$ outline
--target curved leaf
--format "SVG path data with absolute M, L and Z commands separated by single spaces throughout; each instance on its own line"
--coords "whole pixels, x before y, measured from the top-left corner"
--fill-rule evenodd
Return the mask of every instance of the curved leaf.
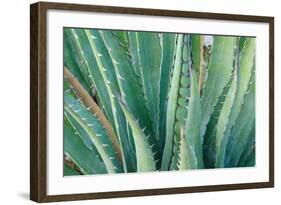
M 157 139 L 159 139 L 158 126 L 159 128 L 159 92 L 160 70 L 162 54 L 162 51 L 160 43 L 159 34 L 150 32 L 136 32 L 136 34 L 140 67 L 140 71 L 142 82 L 144 94 L 145 102 L 149 111 L 153 126 L 155 134 Z
M 67 156 L 69 158 L 78 166 L 83 174 L 100 174 L 107 173 L 107 170 L 104 164 L 100 159 L 99 154 L 87 148 L 84 143 L 80 137 L 74 129 L 64 123 L 64 152 Z
M 225 98 L 223 105 L 221 109 L 216 127 L 216 159 L 215 166 L 218 167 L 224 167 L 224 165 L 225 153 L 228 140 L 228 135 L 224 135 L 227 128 L 227 124 L 231 113 L 233 104 L 234 102 L 235 94 L 237 86 L 237 76 L 236 71 L 235 69 L 233 76 L 232 82 L 230 87 Z
M 160 149 L 164 149 L 166 130 L 166 121 L 167 109 L 168 91 L 170 83 L 172 68 L 174 61 L 175 54 L 176 38 L 177 34 L 165 33 L 163 33 L 161 38 L 162 42 L 162 56 L 160 74 L 160 81 L 159 102 L 159 131 Z
M 99 121 L 95 117 L 95 116 L 88 112 L 88 110 L 84 107 L 76 100 L 70 96 L 65 94 L 64 99 L 65 103 L 64 107 L 66 112 L 74 118 L 85 131 L 88 135 L 92 141 L 101 157 L 105 165 L 108 172 L 111 173 L 120 172 L 122 169 L 121 165 L 117 158 L 116 154 L 110 141 Z
M 105 87 L 109 97 L 108 99 L 103 99 L 110 102 L 110 106 L 112 111 L 113 119 L 119 142 L 121 146 L 122 155 L 125 172 L 133 170 L 134 163 L 134 159 L 130 158 L 133 156 L 128 154 L 131 147 L 127 146 L 128 142 L 128 138 L 126 130 L 126 121 L 120 107 L 119 106 L 115 96 L 115 92 L 119 92 L 118 82 L 115 74 L 114 67 L 112 60 L 106 47 L 99 33 L 100 32 L 95 31 L 85 30 L 86 35 L 90 44 L 91 48 L 97 63 L 97 68 L 99 71 L 106 87 Z M 92 74 L 94 79 L 95 72 L 91 70 L 91 76 Z
M 203 141 L 204 163 L 206 168 L 215 168 L 216 154 L 216 141 L 217 125 L 218 121 L 223 105 L 232 83 L 232 78 L 231 78 L 228 83 L 226 87 L 224 88 L 222 93 L 216 105 L 212 114 L 205 133 Z
M 137 171 L 140 172 L 155 171 L 156 169 L 156 163 L 154 158 L 154 154 L 152 150 L 152 148 L 147 139 L 151 136 L 146 136 L 143 129 L 141 129 L 137 121 L 136 120 L 126 107 L 126 106 L 120 99 L 119 101 L 121 106 L 128 121 L 131 127 L 134 139 L 136 152 L 137 162 Z
M 177 106 L 178 94 L 182 64 L 182 55 L 184 35 L 180 34 L 177 36 L 176 55 L 171 81 L 171 83 L 168 96 L 167 111 L 167 113 L 169 113 L 166 117 L 166 134 L 165 143 L 162 161 L 162 170 L 168 170 L 169 168 L 172 156 L 173 148 L 174 125 L 175 124 L 176 110 Z
M 224 132 L 224 135 L 228 142 L 225 142 L 225 148 L 222 150 L 223 156 L 225 155 L 226 150 L 231 150 L 233 145 L 235 144 L 235 141 L 238 136 L 234 136 L 234 135 L 229 136 L 232 129 L 236 122 L 242 107 L 243 101 L 248 88 L 249 83 L 252 75 L 255 75 L 254 70 L 255 47 L 255 39 L 253 38 L 247 38 L 245 41 L 244 46 L 239 54 L 238 68 L 237 73 L 237 88 L 234 99 L 232 108 L 229 117 L 226 128 Z M 220 167 L 223 167 L 224 162 L 224 156 L 221 161 L 220 162 Z
M 240 158 L 242 154 L 242 153 L 251 137 L 254 136 L 255 124 L 255 84 L 254 80 L 255 76 L 254 73 L 251 78 L 253 79 L 249 82 L 249 87 L 245 96 L 243 102 L 241 109 L 241 111 L 238 116 L 235 124 L 232 129 L 230 134 L 231 144 L 230 143 L 228 144 L 226 163 L 228 167 L 236 167 Z
M 190 66 L 191 84 L 190 93 L 190 97 L 188 113 L 186 123 L 185 133 L 186 137 L 187 144 L 190 150 L 193 154 L 196 159 L 196 167 L 191 167 L 194 168 L 204 168 L 203 156 L 202 141 L 200 134 L 201 116 L 200 96 L 200 92 L 197 78 L 198 80 L 197 74 L 195 69 L 191 69 L 191 67 Z
M 131 113 L 136 119 L 139 123 L 141 129 L 144 129 L 145 134 L 152 136 L 148 140 L 151 145 L 153 145 L 153 151 L 158 153 L 156 154 L 157 160 L 157 166 L 160 167 L 160 161 L 161 159 L 158 147 L 159 146 L 156 141 L 151 119 L 146 105 L 144 96 L 143 96 L 141 88 L 138 83 L 137 77 L 134 73 L 132 66 L 125 53 L 120 48 L 113 35 L 109 32 L 105 32 L 99 31 L 100 34 L 108 50 L 113 63 L 119 86 L 121 93 L 122 99 L 126 104 Z
M 201 100 L 202 116 L 202 120 L 200 132 L 200 136 L 204 136 L 208 122 L 220 95 L 222 94 L 223 89 L 227 84 L 230 78 L 233 69 L 234 49 L 235 42 L 236 38 L 234 37 L 215 36 L 208 67 L 208 75 L 203 92 Z
M 80 58 L 78 58 L 80 68 L 91 82 L 96 88 L 102 104 L 106 114 L 109 120 L 113 124 L 114 124 L 113 115 L 111 107 L 111 104 L 109 100 L 110 96 L 106 88 L 106 82 L 103 81 L 102 75 L 99 70 L 98 67 L 96 60 L 92 51 L 91 46 L 83 29 L 66 29 L 67 38 L 69 38 L 76 46 L 70 51 L 74 53 L 73 55 Z M 69 70 L 72 71 L 72 67 L 68 67 Z

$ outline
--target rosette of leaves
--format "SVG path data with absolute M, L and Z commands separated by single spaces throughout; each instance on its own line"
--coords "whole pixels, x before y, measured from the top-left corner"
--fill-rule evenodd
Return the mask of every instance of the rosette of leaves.
M 208 36 L 192 34 L 183 34 L 85 29 L 65 28 L 64 33 L 64 163 L 64 175 L 119 173 L 180 170 L 232 167 L 246 167 L 255 165 L 255 38 L 226 36 Z

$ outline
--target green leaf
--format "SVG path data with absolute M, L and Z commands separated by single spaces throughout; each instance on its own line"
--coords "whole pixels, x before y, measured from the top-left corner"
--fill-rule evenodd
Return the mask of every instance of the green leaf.
M 194 85 L 190 86 L 190 70 L 192 65 L 190 40 L 189 35 L 184 35 L 182 39 L 178 38 L 177 44 L 178 48 L 173 72 L 172 77 L 171 87 L 169 91 L 169 96 L 168 100 L 167 113 L 170 113 L 167 117 L 167 123 L 166 142 L 164 150 L 164 156 L 166 161 L 162 163 L 163 169 L 170 164 L 170 170 L 177 170 L 178 168 L 179 157 L 181 136 L 180 135 L 180 131 L 182 127 L 186 130 L 188 135 L 187 138 L 192 137 L 197 134 L 189 132 L 194 128 L 189 124 L 186 128 L 186 119 L 188 115 L 190 108 L 189 109 L 191 97 L 189 92 L 193 93 L 197 91 L 190 90 L 198 88 L 198 85 Z M 195 81 L 198 83 L 197 79 L 193 79 L 193 84 Z M 172 143 L 170 145 L 169 140 L 172 139 Z M 194 73 L 195 78 L 197 78 L 196 73 Z M 193 101 L 196 96 L 192 96 Z M 199 119 L 201 114 L 199 112 Z M 199 91 L 198 94 L 198 100 L 199 98 Z M 193 103 L 192 107 L 195 108 Z M 198 111 L 197 107 L 195 111 Z M 198 105 L 200 106 L 200 101 Z M 200 142 L 200 137 L 198 139 Z M 202 161 L 202 154 L 201 159 Z
M 122 108 L 129 123 L 131 127 L 134 139 L 136 151 L 137 163 L 137 170 L 138 172 L 142 172 L 155 171 L 156 169 L 156 163 L 154 158 L 154 154 L 150 145 L 147 139 L 151 136 L 146 136 L 143 129 L 141 129 L 141 128 L 134 117 L 129 111 L 125 104 L 119 100 L 119 101 Z
M 233 139 L 228 143 L 228 148 L 226 152 L 227 157 L 226 159 L 226 163 L 228 167 L 236 167 L 244 149 L 252 136 L 255 136 L 255 76 L 253 72 L 249 86 L 247 92 L 243 100 L 243 104 L 242 105 L 241 110 L 235 124 L 232 129 L 230 135 L 230 139 Z
M 154 144 L 153 151 L 158 153 L 156 155 L 158 161 L 157 166 L 160 167 L 160 155 L 158 147 L 159 146 L 156 142 L 155 135 L 152 124 L 148 109 L 147 109 L 144 96 L 143 97 L 142 91 L 135 74 L 131 64 L 126 55 L 122 50 L 116 41 L 112 33 L 104 31 L 99 31 L 100 34 L 108 50 L 113 63 L 119 86 L 121 93 L 122 101 L 124 101 L 131 113 L 136 119 L 139 123 L 141 129 L 144 129 L 144 133 L 151 136 L 148 141 L 152 146 Z
M 149 111 L 150 117 L 151 118 L 155 134 L 157 139 L 159 139 L 158 126 L 159 128 L 159 92 L 160 70 L 162 54 L 162 49 L 160 44 L 159 35 L 158 33 L 146 32 L 136 32 L 137 39 L 138 51 L 140 66 L 140 71 L 142 82 L 144 94 L 145 102 L 147 107 Z
M 123 156 L 123 161 L 125 172 L 130 171 L 134 171 L 136 167 L 135 162 L 134 156 L 130 154 L 132 151 L 132 147 L 128 145 L 130 144 L 129 138 L 132 136 L 128 136 L 125 117 L 117 101 L 115 96 L 115 92 L 119 92 L 118 82 L 116 77 L 112 58 L 110 57 L 109 52 L 102 39 L 98 31 L 84 30 L 91 46 L 91 48 L 97 63 L 98 72 L 100 72 L 103 81 L 107 92 L 110 99 L 104 99 L 105 101 L 109 101 L 113 116 L 113 123 L 115 127 L 120 145 L 121 143 L 121 148 Z M 96 69 L 95 71 L 91 69 L 91 74 L 95 79 L 95 75 Z M 96 81 L 101 80 L 100 78 Z
M 225 98 L 222 108 L 219 115 L 218 121 L 216 127 L 216 161 L 215 166 L 218 167 L 224 167 L 224 163 L 226 148 L 228 140 L 228 135 L 224 135 L 227 128 L 227 124 L 231 113 L 232 107 L 234 102 L 235 94 L 237 86 L 237 70 L 235 70 L 233 76 L 232 82 L 230 87 Z
M 171 160 L 173 151 L 174 126 L 176 119 L 176 112 L 178 97 L 178 93 L 180 85 L 180 81 L 182 66 L 182 57 L 183 49 L 184 35 L 180 34 L 177 36 L 176 55 L 172 76 L 171 80 L 171 83 L 168 96 L 167 111 L 168 114 L 166 120 L 166 135 L 165 144 L 162 161 L 162 170 L 168 170 L 170 165 Z
M 219 96 L 222 94 L 224 88 L 227 84 L 230 78 L 233 68 L 234 50 L 234 46 L 236 41 L 236 37 L 215 36 L 210 58 L 208 69 L 208 75 L 203 92 L 201 100 L 202 116 L 202 120 L 200 132 L 201 137 L 205 135 L 206 127 L 210 119 L 211 114 L 213 113 L 214 107 L 218 101 Z
M 91 78 L 89 76 L 87 61 L 85 57 L 85 52 L 82 51 L 80 42 L 79 41 L 79 37 L 76 32 L 80 30 L 78 29 L 64 28 L 64 65 L 68 67 L 70 70 L 81 83 L 85 88 L 87 90 L 90 92 L 93 87 L 93 83 Z
M 84 107 L 76 100 L 68 95 L 64 96 L 65 107 L 65 111 L 74 118 L 85 131 L 88 135 L 92 141 L 101 157 L 105 165 L 108 172 L 111 173 L 120 172 L 122 169 L 121 165 L 117 158 L 116 154 L 113 148 L 112 144 L 107 135 L 105 131 L 99 121 Z
M 104 164 L 100 159 L 99 154 L 94 152 L 93 150 L 88 149 L 88 148 L 84 143 L 80 137 L 73 128 L 64 123 L 64 152 L 68 158 L 70 158 L 80 169 L 83 174 L 101 174 L 108 173 Z
M 97 152 L 93 143 L 89 137 L 87 133 L 79 124 L 73 117 L 66 112 L 64 114 L 65 122 L 66 120 L 73 129 L 76 135 L 79 136 L 87 147 L 89 149 L 95 151 L 93 152 Z
M 200 97 L 200 93 L 198 84 L 198 80 L 197 74 L 195 69 L 191 69 L 190 65 L 191 84 L 190 88 L 191 94 L 190 92 L 189 110 L 187 116 L 186 122 L 185 131 L 181 127 L 183 133 L 180 141 L 179 168 L 180 170 L 193 169 L 200 169 L 204 168 L 203 155 L 203 150 L 201 141 L 200 137 L 201 115 Z
M 103 79 L 102 75 L 100 71 L 93 53 L 92 50 L 91 46 L 83 29 L 66 29 L 67 37 L 72 41 L 74 45 L 76 45 L 71 51 L 71 53 L 72 51 L 74 56 L 81 57 L 78 59 L 80 68 L 87 77 L 93 84 L 97 90 L 99 97 L 109 121 L 113 124 L 114 124 L 113 115 L 111 107 L 111 104 L 109 100 L 110 96 L 106 88 L 106 84 Z M 70 69 L 71 71 L 71 67 L 67 67 Z
M 190 167 L 193 168 L 204 168 L 203 155 L 203 150 L 202 146 L 203 142 L 202 137 L 200 137 L 201 115 L 200 96 L 200 92 L 198 84 L 198 80 L 197 74 L 195 69 L 190 68 L 191 82 L 190 93 L 190 97 L 188 113 L 186 123 L 185 134 L 188 147 L 193 154 L 196 160 L 196 167 Z
M 179 145 L 179 160 L 177 164 L 178 168 L 178 170 L 185 170 L 196 169 L 197 167 L 197 165 L 196 156 L 194 152 L 192 152 L 192 149 L 188 143 L 188 141 L 184 135 L 185 134 L 181 134 L 181 139 Z M 183 133 L 184 132 L 182 128 L 181 129 L 181 133 Z
M 64 31 L 64 66 L 65 66 L 71 69 L 71 71 L 76 77 L 81 84 L 82 84 L 84 88 L 90 92 L 91 90 L 91 82 L 85 80 L 85 79 L 80 69 L 77 61 L 78 61 L 77 57 L 75 54 L 73 46 L 71 46 L 71 42 L 68 41 L 70 41 L 69 36 L 66 35 Z
M 216 105 L 212 114 L 205 133 L 204 138 L 203 144 L 204 162 L 206 168 L 215 168 L 216 154 L 216 141 L 217 125 L 218 121 L 223 105 L 232 83 L 233 78 L 231 78 L 228 83 L 226 87 L 224 88 L 222 93 Z
M 171 73 L 174 60 L 175 53 L 176 39 L 177 34 L 165 33 L 163 33 L 161 38 L 162 42 L 162 56 L 160 74 L 160 81 L 159 102 L 159 131 L 160 149 L 164 149 L 166 130 L 166 121 L 167 109 L 168 91 L 170 83 Z
M 196 167 L 196 159 L 195 155 L 191 152 L 190 151 L 189 147 L 186 142 L 185 136 L 182 134 L 181 135 L 181 140 L 179 146 L 179 160 L 177 164 L 178 168 L 178 170 L 188 170 L 194 168 L 192 167 Z M 184 132 L 182 128 L 181 130 L 181 134 L 182 133 Z
M 128 167 L 128 171 L 132 171 L 136 170 L 136 161 L 133 154 L 128 153 L 127 149 L 131 149 L 130 143 L 126 137 L 126 121 L 123 114 L 119 113 L 121 108 L 118 109 L 118 104 L 114 98 L 112 88 L 119 91 L 118 83 L 115 74 L 113 65 L 108 52 L 102 40 L 97 31 L 91 30 L 78 29 L 74 29 L 75 35 L 70 35 L 70 37 L 74 38 L 79 46 L 78 48 L 80 53 L 83 53 L 84 58 L 82 59 L 89 73 L 89 76 L 94 83 L 94 85 L 98 93 L 100 100 L 108 118 L 118 135 L 119 136 L 123 136 L 122 141 L 119 137 L 119 142 L 124 150 L 122 151 L 124 162 L 123 161 L 125 172 Z
M 248 87 L 251 78 L 252 72 L 254 76 L 254 74 L 253 70 L 254 66 L 255 48 L 255 39 L 253 38 L 247 38 L 244 44 L 244 46 L 239 54 L 238 68 L 237 73 L 237 91 L 236 91 L 231 112 L 229 116 L 229 121 L 228 119 L 226 130 L 225 128 L 224 134 L 228 141 L 224 143 L 227 143 L 231 145 L 235 144 L 232 142 L 237 136 L 233 136 L 229 137 L 232 128 L 236 122 L 240 112 L 243 103 L 244 97 L 247 91 Z M 222 151 L 222 155 L 220 156 L 225 156 L 226 147 L 225 145 L 225 147 Z M 220 166 L 223 166 L 224 161 L 223 157 L 220 162 Z M 228 150 L 232 149 L 232 148 L 228 146 Z

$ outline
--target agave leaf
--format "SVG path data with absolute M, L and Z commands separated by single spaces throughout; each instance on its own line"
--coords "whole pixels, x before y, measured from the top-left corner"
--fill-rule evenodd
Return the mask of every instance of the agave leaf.
M 90 81 L 85 80 L 85 79 L 82 72 L 81 72 L 78 61 L 78 57 L 73 51 L 74 49 L 72 44 L 71 43 L 71 39 L 68 38 L 70 38 L 64 31 L 64 66 L 65 66 L 71 69 L 71 72 L 75 75 L 78 80 L 83 86 L 86 90 L 90 92 L 91 91 L 91 87 L 92 85 Z
M 149 111 L 150 117 L 152 120 L 154 131 L 156 135 L 156 139 L 159 139 L 158 126 L 159 128 L 159 92 L 160 70 L 162 54 L 162 49 L 160 43 L 159 34 L 150 32 L 136 32 L 137 39 L 138 51 L 140 66 L 140 71 L 142 82 L 145 101 L 147 107 Z
M 65 163 L 64 162 L 63 172 L 64 174 L 62 175 L 66 176 L 70 176 L 81 175 L 80 173 L 73 169 L 68 165 Z
M 107 170 L 104 164 L 100 159 L 99 154 L 94 152 L 93 150 L 88 149 L 80 137 L 73 128 L 64 123 L 64 151 L 67 157 L 71 159 L 79 168 L 83 174 L 100 174 L 107 173 Z
M 80 83 L 77 80 L 67 68 L 64 68 L 64 75 L 67 81 L 73 89 L 73 90 L 80 101 L 83 102 L 89 111 L 96 115 L 99 120 L 102 124 L 106 131 L 113 145 L 114 149 L 115 149 L 120 160 L 122 161 L 122 155 L 118 141 L 114 131 L 112 127 L 105 116 L 101 110 L 95 102 L 87 92 L 88 91 L 84 90 Z
M 191 65 L 190 68 L 191 82 L 190 93 L 190 97 L 188 114 L 187 116 L 185 132 L 187 144 L 190 150 L 190 152 L 192 152 L 196 159 L 196 167 L 192 167 L 195 168 L 204 168 L 203 155 L 202 143 L 203 141 L 200 136 L 201 114 L 200 97 L 200 93 L 197 74 L 195 69 L 191 69 Z
M 84 129 L 76 120 L 76 119 L 67 112 L 64 112 L 64 123 L 68 124 L 66 125 L 70 127 L 71 127 L 74 132 L 74 134 L 81 138 L 81 139 L 90 151 L 91 150 L 94 154 L 95 152 L 96 157 L 100 159 L 101 162 L 102 160 L 93 142 L 88 134 Z M 117 154 L 116 150 L 114 150 L 116 153 Z M 115 148 L 114 145 L 113 147 Z M 120 158 L 119 160 L 121 160 Z
M 196 136 L 196 131 L 193 133 L 191 122 L 190 120 L 187 128 L 187 120 L 187 116 L 193 116 L 194 114 L 189 115 L 189 110 L 194 109 L 199 112 L 198 107 L 194 106 L 194 104 L 190 105 L 191 101 L 191 93 L 193 94 L 192 101 L 196 98 L 194 89 L 197 89 L 198 85 L 191 85 L 191 75 L 197 77 L 196 73 L 191 73 L 191 67 L 195 65 L 192 60 L 192 41 L 189 35 L 185 35 L 182 50 L 182 63 L 180 80 L 180 84 L 178 92 L 178 97 L 176 110 L 176 114 L 175 118 L 176 118 L 174 129 L 174 141 L 172 161 L 170 167 L 171 170 L 177 170 L 178 168 L 179 157 L 180 147 L 179 147 L 181 139 L 180 134 L 180 126 L 185 128 L 184 134 L 185 138 L 189 140 L 188 147 L 193 149 L 194 141 L 190 142 L 190 139 L 193 139 L 194 136 Z M 195 154 L 194 150 L 190 150 L 190 155 L 194 153 Z M 193 83 L 196 81 L 198 83 L 198 79 L 192 79 Z M 201 110 L 198 114 L 198 117 L 201 118 Z M 202 156 L 198 159 L 202 160 Z M 200 106 L 200 100 L 198 103 Z M 198 139 L 200 142 L 200 137 Z M 199 163 L 201 164 L 201 160 Z M 196 120 L 195 125 L 196 126 Z
M 204 149 L 204 163 L 206 168 L 215 168 L 216 154 L 216 141 L 217 125 L 218 121 L 223 105 L 232 83 L 233 78 L 231 78 L 228 83 L 226 87 L 224 88 L 221 96 L 220 96 L 218 101 L 211 116 L 210 120 L 207 126 L 206 132 L 205 132 L 203 145 Z
M 224 165 L 225 153 L 228 140 L 228 135 L 225 135 L 225 132 L 231 111 L 234 101 L 235 94 L 237 86 L 237 72 L 235 69 L 233 76 L 232 82 L 230 87 L 225 98 L 223 105 L 221 109 L 216 127 L 216 162 L 215 166 L 218 167 L 224 167 Z
M 137 171 L 140 172 L 155 171 L 156 169 L 156 164 L 153 151 L 148 141 L 149 136 L 146 136 L 143 129 L 142 130 L 138 123 L 134 117 L 129 111 L 125 104 L 123 103 L 121 99 L 119 101 L 122 108 L 126 117 L 127 118 L 132 130 L 133 135 L 135 144 L 137 163 Z
M 68 121 L 69 125 L 70 126 L 71 126 L 76 135 L 80 137 L 84 143 L 87 148 L 94 151 L 95 152 L 97 152 L 93 143 L 86 132 L 72 116 L 65 112 L 64 115 L 65 121 Z
M 79 29 L 64 28 L 64 40 L 65 44 L 64 49 L 64 63 L 77 78 L 85 88 L 86 90 L 90 92 L 93 87 L 93 82 L 89 75 L 87 60 L 85 54 L 82 49 L 81 46 L 80 40 L 78 35 Z
M 228 145 L 228 148 L 226 152 L 227 158 L 226 157 L 226 162 L 227 166 L 232 167 L 236 167 L 239 159 L 241 157 L 242 153 L 251 137 L 256 135 L 254 134 L 255 130 L 255 76 L 253 72 L 249 86 L 247 92 L 243 100 L 243 105 L 242 103 L 241 111 L 238 116 L 236 122 L 231 131 L 230 135 L 230 139 L 232 139 Z
M 114 65 L 99 33 L 99 32 L 95 31 L 85 30 L 86 35 L 91 46 L 91 48 L 97 63 L 97 68 L 101 75 L 103 80 L 105 83 L 107 91 L 109 95 L 109 101 L 111 105 L 111 109 L 113 112 L 113 121 L 117 134 L 119 142 L 121 145 L 122 155 L 125 172 L 135 170 L 135 160 L 131 154 L 132 150 L 129 144 L 129 140 L 130 136 L 128 136 L 126 125 L 126 120 L 118 103 L 115 96 L 115 92 L 119 92 L 119 88 L 114 69 Z M 94 71 L 91 69 L 91 75 L 95 75 Z
M 103 43 L 99 41 L 96 50 L 92 42 L 97 38 L 94 33 L 89 33 L 89 30 L 79 29 L 75 29 L 75 33 L 76 37 L 72 35 L 71 38 L 77 38 L 77 44 L 79 44 L 80 51 L 84 56 L 84 63 L 87 67 L 89 73 L 89 77 L 91 78 L 98 93 L 100 101 L 111 124 L 115 130 L 115 132 L 120 131 L 120 128 L 125 123 L 126 125 L 125 119 L 123 123 L 120 121 L 116 123 L 116 119 L 115 110 L 118 114 L 118 108 L 119 107 L 115 108 L 114 103 L 115 102 L 111 86 L 116 90 L 119 91 L 118 85 L 113 66 L 110 59 L 108 61 L 109 55 Z M 120 159 L 124 159 L 123 162 L 125 171 L 127 171 L 127 165 L 129 170 L 130 171 L 134 171 L 136 166 L 133 157 L 134 155 L 129 154 L 121 150 L 121 155 Z M 120 136 L 124 136 L 122 141 L 118 139 L 122 149 L 124 145 L 130 147 L 127 142 L 123 142 L 126 139 L 122 131 L 121 134 L 117 133 Z M 117 116 L 120 118 L 124 115 L 119 113 Z M 115 124 L 120 126 L 116 128 Z M 117 149 L 119 157 L 119 152 Z
M 149 116 L 148 111 L 145 105 L 145 101 L 140 88 L 137 82 L 136 77 L 132 71 L 132 67 L 130 63 L 125 55 L 120 49 L 118 44 L 114 38 L 114 36 L 109 32 L 100 31 L 101 36 L 110 55 L 113 63 L 114 63 L 114 67 L 121 93 L 122 98 L 130 109 L 134 115 L 140 122 L 142 127 L 146 127 L 146 130 L 153 134 L 152 124 L 151 126 L 151 120 Z M 142 112 L 138 111 L 142 110 Z
M 236 43 L 234 62 L 234 69 L 233 74 L 230 81 L 230 86 L 224 99 L 224 101 L 219 114 L 217 124 L 215 130 L 216 128 L 215 141 L 215 152 L 216 157 L 215 162 L 215 167 L 225 167 L 224 160 L 225 162 L 225 156 L 228 139 L 228 135 L 225 135 L 225 130 L 226 132 L 228 122 L 231 112 L 231 111 L 234 101 L 235 94 L 237 90 L 237 72 L 239 51 L 238 44 L 239 42 L 237 38 Z
M 244 97 L 247 91 L 248 86 L 253 72 L 254 63 L 255 49 L 255 39 L 253 38 L 247 38 L 244 44 L 244 46 L 241 52 L 240 53 L 238 64 L 237 77 L 237 88 L 234 99 L 233 104 L 231 111 L 224 134 L 229 142 L 224 142 L 229 144 L 227 149 L 233 149 L 230 147 L 234 144 L 233 141 L 237 136 L 233 136 L 229 137 L 231 130 L 237 119 L 241 110 L 241 109 L 243 102 Z M 222 149 L 222 153 L 221 157 L 225 155 L 226 148 L 226 144 L 224 149 Z M 222 157 L 220 162 L 219 165 L 222 166 L 224 162 L 224 157 Z
M 192 69 L 192 65 L 189 66 L 191 76 L 190 95 L 189 108 L 186 121 L 185 131 L 181 131 L 183 132 L 180 143 L 180 154 L 179 169 L 183 170 L 184 169 L 197 169 L 204 168 L 203 155 L 203 150 L 201 141 L 200 137 L 201 115 L 200 97 L 200 93 L 197 74 L 195 69 Z
M 108 90 L 109 93 L 110 91 L 110 94 L 113 94 L 111 90 L 114 89 L 114 90 L 119 92 L 120 91 L 116 74 L 114 70 L 114 66 L 112 60 L 108 51 L 98 31 L 94 30 L 90 30 L 86 29 L 81 35 L 85 35 L 85 36 L 88 41 L 89 46 L 90 44 L 91 54 L 92 52 L 94 59 L 95 57 L 96 65 L 98 67 L 93 68 L 96 70 L 98 69 L 105 82 L 105 85 Z M 92 76 L 95 73 L 91 73 Z
M 166 132 L 166 119 L 167 109 L 168 91 L 170 83 L 170 79 L 172 70 L 172 68 L 174 61 L 175 52 L 176 38 L 176 34 L 164 33 L 163 32 L 161 40 L 162 50 L 162 55 L 160 73 L 160 81 L 159 102 L 159 131 L 160 149 L 164 149 L 165 138 Z
M 183 128 L 181 128 L 181 139 L 179 147 L 179 160 L 177 164 L 178 168 L 178 170 L 186 170 L 193 169 L 197 168 L 197 163 L 196 156 L 194 152 L 192 152 L 192 149 L 188 143 L 187 139 L 186 138 L 183 133 L 184 133 Z
M 75 133 L 79 135 L 83 141 L 84 143 L 90 150 L 93 149 L 94 146 L 92 142 L 85 132 L 73 118 L 65 112 L 64 113 L 64 123 L 66 123 L 66 124 L 74 129 Z M 69 84 L 67 80 L 64 79 L 64 93 L 68 95 L 70 95 L 74 98 L 78 97 L 77 96 L 77 92 L 73 87 L 73 86 Z M 83 86 L 81 85 L 80 85 L 81 87 Z M 83 134 L 78 134 L 81 133 Z M 70 74 L 70 71 L 69 72 Z
M 171 160 L 165 163 L 170 163 L 170 170 L 177 170 L 178 168 L 179 155 L 180 147 L 179 147 L 181 139 L 180 134 L 180 128 L 186 126 L 186 120 L 188 113 L 189 108 L 190 92 L 190 72 L 189 70 L 192 62 L 191 57 L 191 53 L 190 40 L 189 35 L 184 35 L 182 39 L 178 39 L 177 44 L 180 48 L 177 54 L 178 59 L 176 58 L 173 72 L 172 76 L 171 89 L 169 90 L 169 94 L 167 110 L 168 110 L 169 116 L 167 116 L 167 126 L 166 139 L 173 138 L 173 145 L 165 144 L 164 152 L 172 147 Z M 168 125 L 169 120 L 172 124 Z M 169 115 L 174 113 L 176 115 Z M 169 136 L 170 133 L 173 136 Z M 177 60 L 179 62 L 177 65 Z
M 231 115 L 231 118 L 228 131 L 230 132 L 230 129 L 233 125 L 241 109 L 241 106 L 243 102 L 243 100 L 248 88 L 248 86 L 251 80 L 251 75 L 253 78 L 255 74 L 254 67 L 255 60 L 254 62 L 255 56 L 255 39 L 253 38 L 248 38 L 246 39 L 243 45 L 244 45 L 240 53 L 238 67 L 237 88 L 237 90 L 233 107 Z
M 212 50 L 209 63 L 208 70 L 208 77 L 206 81 L 201 100 L 202 116 L 202 120 L 200 132 L 200 136 L 204 136 L 208 122 L 220 95 L 222 94 L 224 88 L 227 84 L 230 78 L 233 68 L 234 48 L 236 37 L 231 37 L 215 36 Z
M 178 92 L 180 84 L 180 78 L 182 66 L 182 57 L 183 47 L 184 35 L 180 34 L 177 37 L 176 54 L 171 83 L 168 96 L 167 111 L 168 114 L 166 120 L 166 136 L 164 149 L 162 161 L 162 167 L 161 165 L 162 170 L 169 170 L 169 168 L 171 161 L 173 149 L 174 126 L 176 119 L 176 112 L 178 97 Z
M 108 172 L 109 173 L 121 172 L 122 168 L 111 142 L 104 129 L 100 123 L 100 121 L 93 115 L 83 106 L 79 102 L 69 95 L 64 95 L 65 107 L 65 111 L 74 118 L 77 122 L 86 132 L 92 141 L 101 157 L 105 165 Z
M 110 101 L 108 100 L 110 97 L 109 93 L 107 92 L 106 85 L 99 70 L 90 45 L 83 29 L 66 29 L 67 37 L 73 42 L 75 42 L 76 47 L 75 47 L 70 51 L 73 52 L 76 57 L 80 57 L 78 60 L 80 68 L 81 71 L 82 69 L 92 83 L 96 88 L 101 102 L 105 111 L 106 114 L 110 122 L 114 125 L 113 115 Z M 73 70 L 70 67 L 69 70 Z
M 148 141 L 153 147 L 153 151 L 156 152 L 156 157 L 158 161 L 157 167 L 160 167 L 160 155 L 158 147 L 159 146 L 156 141 L 151 119 L 148 110 L 146 106 L 145 99 L 142 93 L 141 87 L 139 86 L 138 81 L 131 64 L 128 58 L 119 46 L 111 32 L 99 31 L 100 34 L 108 50 L 113 63 L 119 86 L 121 93 L 122 99 L 126 104 L 128 108 L 139 123 L 140 127 L 145 130 L 145 134 L 151 136 Z

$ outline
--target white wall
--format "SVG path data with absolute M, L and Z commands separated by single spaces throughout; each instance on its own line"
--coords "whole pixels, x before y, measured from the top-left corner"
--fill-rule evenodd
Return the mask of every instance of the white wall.
M 10 0 L 8 1 L 2 1 L 0 15 L 1 15 L 0 48 L 0 67 L 1 71 L 0 78 L 0 94 L 1 98 L 0 103 L 0 118 L 1 122 L 0 131 L 1 135 L 0 139 L 0 188 L 1 192 L 0 197 L 1 204 L 30 204 L 33 202 L 28 201 L 29 183 L 29 3 L 35 1 L 17 0 Z M 220 205 L 221 204 L 244 204 L 248 203 L 253 204 L 276 204 L 277 199 L 280 199 L 281 189 L 280 187 L 281 181 L 279 176 L 281 165 L 279 157 L 281 153 L 279 146 L 280 142 L 279 138 L 281 130 L 281 126 L 277 126 L 280 121 L 280 109 L 277 105 L 281 103 L 281 93 L 277 90 L 281 86 L 280 73 L 280 53 L 281 17 L 279 1 L 275 0 L 193 0 L 104 0 L 83 0 L 78 3 L 80 3 L 142 7 L 216 12 L 259 15 L 266 15 L 275 16 L 275 47 L 275 74 L 276 78 L 275 91 L 275 113 L 276 127 L 275 131 L 276 145 L 276 188 L 270 189 L 231 191 L 162 196 L 99 200 L 94 202 L 99 205 L 112 204 L 145 204 L 153 202 L 159 204 L 174 204 L 178 203 L 191 204 L 193 203 L 198 204 L 204 203 Z M 93 201 L 84 201 L 82 202 L 69 202 L 72 204 L 92 204 Z M 59 0 L 62 2 L 79 2 L 77 1 L 71 1 Z

